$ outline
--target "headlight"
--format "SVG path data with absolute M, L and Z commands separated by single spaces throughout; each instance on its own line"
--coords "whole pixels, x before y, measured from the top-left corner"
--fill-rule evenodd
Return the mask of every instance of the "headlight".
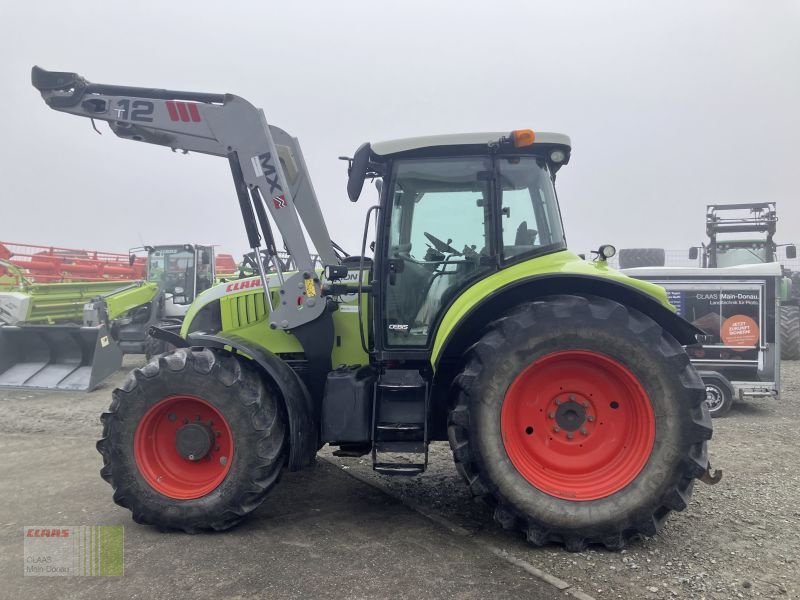
M 607 244 L 603 244 L 605 245 L 600 246 L 598 253 L 606 260 L 612 258 L 616 253 L 616 249 L 613 245 Z

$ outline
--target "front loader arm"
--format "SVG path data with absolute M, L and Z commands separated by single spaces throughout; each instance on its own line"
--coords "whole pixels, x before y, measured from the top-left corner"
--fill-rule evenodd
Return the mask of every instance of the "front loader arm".
M 32 82 L 48 105 L 58 111 L 107 122 L 114 133 L 121 138 L 165 146 L 175 150 L 196 152 L 229 158 L 251 248 L 260 256 L 258 224 L 269 248 L 275 249 L 264 205 L 277 226 L 299 272 L 284 280 L 279 274 L 282 301 L 273 307 L 265 271 L 262 265 L 261 272 L 268 305 L 272 307 L 270 323 L 273 328 L 292 330 L 319 317 L 325 309 L 312 257 L 301 226 L 300 216 L 324 264 L 338 264 L 331 242 L 298 142 L 281 129 L 268 125 L 263 111 L 236 95 L 200 93 L 91 83 L 75 73 L 49 72 L 38 67 L 32 67 Z

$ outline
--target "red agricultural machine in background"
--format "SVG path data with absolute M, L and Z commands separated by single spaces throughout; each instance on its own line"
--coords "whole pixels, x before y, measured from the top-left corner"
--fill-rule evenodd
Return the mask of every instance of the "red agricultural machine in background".
M 127 253 L 118 253 L 27 244 L 0 241 L 0 261 L 5 261 L 18 268 L 30 283 L 67 283 L 72 282 L 141 280 L 146 278 L 146 256 Z M 216 276 L 228 279 L 237 277 L 238 265 L 232 254 L 216 254 Z M 11 277 L 9 270 L 0 263 L 0 285 L 4 277 Z
M 74 249 L 7 242 L 0 242 L 0 259 L 5 260 L 20 269 L 28 280 L 35 283 L 53 283 L 83 281 L 126 280 L 137 280 L 145 278 L 146 261 L 145 257 L 132 257 L 127 253 L 115 253 L 90 250 Z M 7 269 L 0 264 L 0 277 L 8 274 Z

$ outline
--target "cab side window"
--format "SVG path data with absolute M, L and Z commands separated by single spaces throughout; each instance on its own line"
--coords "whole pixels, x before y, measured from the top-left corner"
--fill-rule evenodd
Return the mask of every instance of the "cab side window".
M 524 254 L 536 251 L 546 246 L 563 243 L 563 233 L 552 184 L 548 169 L 534 157 L 512 158 L 500 158 L 499 165 L 501 204 L 502 252 L 504 260 L 509 260 Z

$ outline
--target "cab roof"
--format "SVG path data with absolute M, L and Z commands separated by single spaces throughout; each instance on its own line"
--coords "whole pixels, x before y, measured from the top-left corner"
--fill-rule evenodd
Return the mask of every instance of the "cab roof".
M 510 130 L 500 132 L 480 132 L 425 136 L 405 138 L 384 141 L 371 144 L 371 150 L 374 155 L 381 156 L 387 156 L 405 152 L 430 148 L 448 146 L 455 146 L 486 145 L 510 136 Z M 558 133 L 536 131 L 534 145 L 555 145 L 564 146 L 571 149 L 571 141 L 567 135 Z

